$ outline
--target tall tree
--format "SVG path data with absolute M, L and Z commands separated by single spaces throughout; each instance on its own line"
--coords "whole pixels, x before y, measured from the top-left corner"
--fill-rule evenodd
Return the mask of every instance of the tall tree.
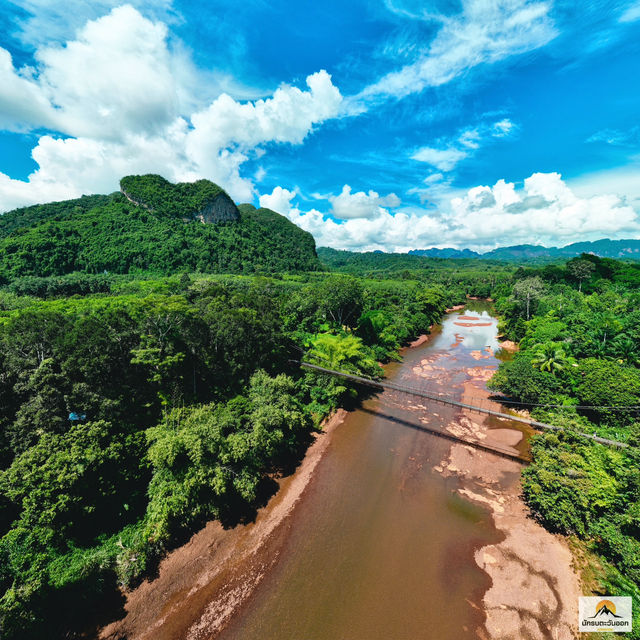
M 544 290 L 544 284 L 540 277 L 535 277 L 525 278 L 515 283 L 513 287 L 513 297 L 524 305 L 526 310 L 526 319 L 529 320 L 531 316 L 532 306 L 541 296 Z
M 578 291 L 581 291 L 582 283 L 585 280 L 590 279 L 595 269 L 595 265 L 590 261 L 582 259 L 575 259 L 567 262 L 567 268 L 572 277 L 578 281 L 579 285 Z
M 347 326 L 354 327 L 362 312 L 363 304 L 363 289 L 359 280 L 355 277 L 343 275 L 335 275 L 327 278 L 319 287 L 317 292 L 320 310 L 325 314 L 326 318 L 339 327 Z

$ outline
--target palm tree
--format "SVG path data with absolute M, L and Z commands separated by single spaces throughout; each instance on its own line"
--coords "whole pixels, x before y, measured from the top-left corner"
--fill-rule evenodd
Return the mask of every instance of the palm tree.
M 569 357 L 561 346 L 556 343 L 549 343 L 534 345 L 534 352 L 532 360 L 532 365 L 542 371 L 547 371 L 554 375 L 563 370 L 569 365 L 573 364 L 573 358 Z
M 351 334 L 341 333 L 337 334 L 321 333 L 314 336 L 309 342 L 310 348 L 307 353 L 306 360 L 311 363 L 326 368 L 346 372 L 378 377 L 382 372 L 379 366 L 371 356 L 370 352 L 364 346 L 361 339 Z
M 625 361 L 634 364 L 638 361 L 638 346 L 635 341 L 625 334 L 621 333 L 613 339 L 611 344 L 614 355 L 622 361 Z

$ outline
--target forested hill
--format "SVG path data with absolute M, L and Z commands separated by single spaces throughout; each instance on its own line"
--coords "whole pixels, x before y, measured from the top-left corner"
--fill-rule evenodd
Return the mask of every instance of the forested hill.
M 84 196 L 77 199 L 17 209 L 0 216 L 0 282 L 6 282 L 22 276 L 43 276 L 60 275 L 76 271 L 91 273 L 122 273 L 139 272 L 162 275 L 183 271 L 187 272 L 264 273 L 317 270 L 319 265 L 313 237 L 276 212 L 266 209 L 257 209 L 250 204 L 237 206 L 220 187 L 206 180 L 173 185 L 158 175 L 123 177 L 120 191 L 107 195 Z

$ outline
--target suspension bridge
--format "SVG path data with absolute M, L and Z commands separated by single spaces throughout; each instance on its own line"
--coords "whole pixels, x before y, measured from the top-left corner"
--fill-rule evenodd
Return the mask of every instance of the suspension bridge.
M 524 407 L 524 403 L 516 403 L 506 398 L 497 397 L 495 401 L 484 398 L 473 398 L 473 403 L 460 401 L 452 396 L 439 392 L 434 389 L 421 389 L 384 380 L 377 380 L 327 368 L 300 360 L 299 366 L 310 371 L 339 378 L 380 391 L 394 391 L 424 401 L 446 405 L 526 425 L 534 429 L 561 432 L 564 428 L 554 425 L 537 421 L 514 413 L 507 413 L 495 409 L 496 402 L 500 404 L 518 404 Z M 436 427 L 419 426 L 398 418 L 381 414 L 388 419 L 398 422 L 485 450 L 504 456 L 528 462 L 527 456 L 483 442 L 477 439 L 467 438 Z M 626 443 L 600 437 L 595 434 L 580 433 L 577 435 L 603 445 L 618 448 L 629 447 Z M 586 406 L 570 408 L 624 410 L 639 411 L 640 407 L 604 407 Z M 556 407 L 559 405 L 535 405 L 540 406 Z

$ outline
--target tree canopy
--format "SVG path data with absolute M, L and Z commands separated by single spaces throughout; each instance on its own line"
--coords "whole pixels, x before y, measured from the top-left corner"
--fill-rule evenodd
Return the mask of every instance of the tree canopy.
M 381 376 L 378 360 L 389 361 L 406 341 L 426 331 L 451 301 L 448 296 L 417 281 L 384 281 L 323 274 L 283 274 L 279 277 L 184 274 L 143 279 L 130 275 L 97 274 L 20 278 L 0 289 L 0 567 L 0 626 L 4 639 L 58 638 L 83 629 L 90 612 L 116 615 L 104 603 L 122 586 L 139 582 L 168 548 L 212 518 L 234 523 L 253 516 L 257 500 L 270 486 L 269 475 L 290 468 L 309 441 L 310 432 L 335 408 L 357 401 L 357 389 L 343 381 L 304 371 L 291 362 L 302 356 L 362 375 Z M 367 317 L 394 318 L 379 332 L 366 334 Z M 82 603 L 82 611 L 74 611 L 72 603 Z M 253 209 L 243 215 L 262 215 Z

